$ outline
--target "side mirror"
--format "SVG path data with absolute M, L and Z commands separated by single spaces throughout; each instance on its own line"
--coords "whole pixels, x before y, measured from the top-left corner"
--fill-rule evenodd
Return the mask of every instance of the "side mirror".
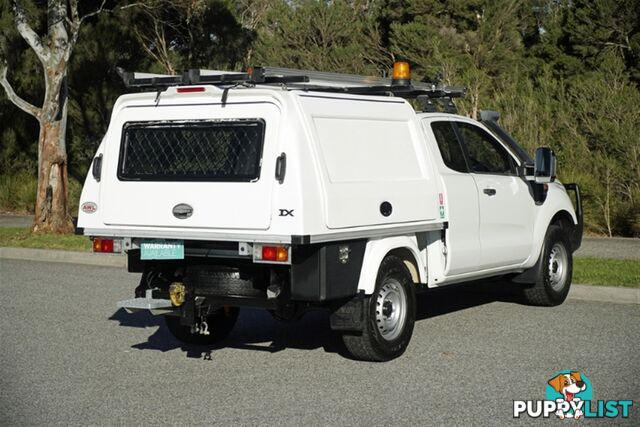
M 549 147 L 541 147 L 536 150 L 534 170 L 534 179 L 536 183 L 546 183 L 553 182 L 556 177 L 556 158 L 554 153 Z

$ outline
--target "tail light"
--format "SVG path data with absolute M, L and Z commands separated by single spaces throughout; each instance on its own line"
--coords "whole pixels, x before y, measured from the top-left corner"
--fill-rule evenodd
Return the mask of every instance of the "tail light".
M 266 245 L 256 244 L 254 246 L 253 259 L 255 262 L 276 263 L 283 263 L 290 264 L 290 247 L 281 245 Z
M 93 238 L 93 252 L 100 253 L 118 253 L 122 252 L 122 239 L 115 239 Z

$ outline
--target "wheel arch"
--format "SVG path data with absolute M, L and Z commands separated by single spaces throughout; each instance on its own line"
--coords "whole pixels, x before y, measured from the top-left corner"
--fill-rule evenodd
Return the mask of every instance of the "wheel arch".
M 549 225 L 557 224 L 564 228 L 571 227 L 575 226 L 574 219 L 569 212 L 565 210 L 561 210 L 556 213 L 550 220 Z
M 422 261 L 415 236 L 397 236 L 393 237 L 380 239 L 373 239 L 367 242 L 365 253 L 358 285 L 358 291 L 363 291 L 368 295 L 373 293 L 380 265 L 385 257 L 389 255 L 393 255 L 401 259 L 404 263 L 412 277 L 413 283 L 426 283 L 427 280 L 424 263 Z
M 567 210 L 558 211 L 551 220 L 550 225 L 555 224 L 559 225 L 561 227 L 562 231 L 569 239 L 571 246 L 570 251 L 575 252 L 581 246 L 583 227 L 582 219 L 575 221 L 572 215 Z
M 384 257 L 391 255 L 395 256 L 402 260 L 409 271 L 411 275 L 412 279 L 414 283 L 420 283 L 419 267 L 416 260 L 414 255 L 411 250 L 406 247 L 399 247 L 388 252 Z
M 538 236 L 538 238 L 534 238 L 534 246 L 532 254 L 532 258 L 533 263 L 537 262 L 541 252 L 545 236 L 550 226 L 556 224 L 561 226 L 569 238 L 573 232 L 573 230 L 577 225 L 577 219 L 566 209 L 562 208 L 558 208 L 539 219 L 534 228 L 534 236 Z
M 559 225 L 570 239 L 573 229 L 577 226 L 575 218 L 566 209 L 561 209 L 557 211 L 548 219 L 541 224 L 537 224 L 535 234 L 542 237 L 535 242 L 534 250 L 535 258 L 533 255 L 531 266 L 523 272 L 514 277 L 512 281 L 519 283 L 533 283 L 541 273 L 542 266 L 540 258 L 541 258 L 548 229 L 554 225 Z
M 578 218 L 576 214 L 571 200 L 564 187 L 558 182 L 550 184 L 545 202 L 539 208 L 535 221 L 533 232 L 533 241 L 532 250 L 529 260 L 524 267 L 531 267 L 536 264 L 542 250 L 544 240 L 549 226 L 557 222 L 564 226 L 570 226 L 570 228 L 564 230 L 569 234 L 578 226 Z

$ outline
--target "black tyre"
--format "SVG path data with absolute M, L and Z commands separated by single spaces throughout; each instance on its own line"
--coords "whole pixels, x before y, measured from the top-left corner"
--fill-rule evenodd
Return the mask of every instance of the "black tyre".
M 563 303 L 567 296 L 570 288 L 572 277 L 572 252 L 570 243 L 568 237 L 561 227 L 557 225 L 551 225 L 547 231 L 541 257 L 542 266 L 540 275 L 535 284 L 523 290 L 524 297 L 527 303 L 540 306 L 555 306 Z
M 206 317 L 210 335 L 204 335 L 197 333 L 191 333 L 191 327 L 180 324 L 180 317 L 176 316 L 165 316 L 165 322 L 168 329 L 175 338 L 185 343 L 200 345 L 212 345 L 221 341 L 227 337 L 233 328 L 237 320 L 240 310 L 236 307 L 222 307 Z
M 365 303 L 367 304 L 365 328 L 361 335 L 343 334 L 343 340 L 347 349 L 355 358 L 370 361 L 387 361 L 398 357 L 404 353 L 411 339 L 415 321 L 415 295 L 413 282 L 410 273 L 402 260 L 394 256 L 387 256 L 380 265 L 374 293 L 368 297 Z

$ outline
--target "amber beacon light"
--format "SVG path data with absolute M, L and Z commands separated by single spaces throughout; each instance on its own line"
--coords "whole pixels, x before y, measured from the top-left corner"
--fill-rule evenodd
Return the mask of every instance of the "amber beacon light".
M 411 80 L 411 73 L 409 63 L 405 62 L 395 62 L 393 67 L 392 80 L 392 85 L 409 85 Z

